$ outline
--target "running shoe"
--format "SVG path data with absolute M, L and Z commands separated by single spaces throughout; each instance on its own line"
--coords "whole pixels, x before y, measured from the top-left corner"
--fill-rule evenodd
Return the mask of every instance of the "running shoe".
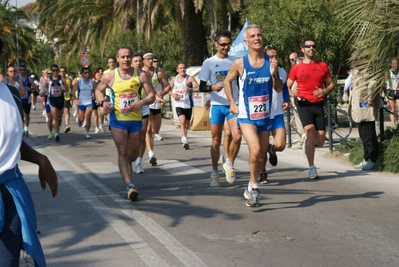
M 159 134 L 154 134 L 154 135 L 153 139 L 157 141 L 162 141 L 163 139 L 163 137 Z
M 187 150 L 189 149 L 189 144 L 188 143 L 184 143 L 183 146 L 184 149 Z
M 269 182 L 267 177 L 267 173 L 266 171 L 262 171 L 259 176 L 259 183 L 262 184 L 268 184 Z
M 149 163 L 153 166 L 157 165 L 157 160 L 155 156 L 155 155 L 151 157 L 150 156 Z
M 226 162 L 226 158 L 225 155 L 221 155 L 219 158 L 219 162 L 222 164 L 224 164 Z
M 36 110 L 36 106 L 34 104 L 32 107 L 33 110 Z
M 54 137 L 53 133 L 50 133 L 47 138 L 48 139 L 52 139 Z
M 277 154 L 276 156 L 276 151 L 274 150 L 273 145 L 270 145 L 269 148 L 269 162 L 272 166 L 276 166 L 278 161 Z
M 127 189 L 127 199 L 133 201 L 137 200 L 139 194 L 135 189 L 134 187 L 131 187 Z
M 246 200 L 247 198 L 246 205 L 246 206 L 251 207 L 256 207 L 260 206 L 260 196 L 259 189 L 253 189 L 250 191 L 246 188 L 244 192 L 244 196 Z
M 78 127 L 82 127 L 83 123 L 77 119 L 77 123 Z
M 85 133 L 85 139 L 91 139 L 91 136 L 87 133 Z
M 100 132 L 100 129 L 97 127 L 96 126 L 95 131 L 96 134 Z
M 216 173 L 212 172 L 211 175 L 211 180 L 210 185 L 212 188 L 216 187 L 220 187 L 222 185 L 219 182 L 219 180 L 218 173 Z
M 69 126 L 65 126 L 64 134 L 65 133 L 67 133 L 71 130 Z
M 139 174 L 145 173 L 144 172 L 144 170 L 141 164 L 141 163 L 137 164 L 135 166 L 135 172 Z
M 73 117 L 76 117 L 77 115 L 77 110 L 75 109 L 73 113 Z
M 29 137 L 29 131 L 28 130 L 24 130 L 24 135 L 25 137 Z
M 86 125 L 86 121 L 83 122 L 81 127 L 84 128 Z
M 235 182 L 236 178 L 236 173 L 233 167 L 231 167 L 226 161 L 223 165 L 223 170 L 225 174 L 226 178 L 226 180 L 229 182 L 227 183 L 233 184 Z
M 53 136 L 55 136 L 55 141 L 58 142 L 60 141 L 60 137 L 58 133 L 57 133 Z
M 102 123 L 101 125 L 100 123 L 99 128 L 101 133 L 105 133 L 105 129 Z
M 363 167 L 367 165 L 367 162 L 364 158 L 363 161 L 356 165 L 354 165 L 354 168 L 358 169 L 362 169 Z
M 317 170 L 315 166 L 311 166 L 309 167 L 309 171 L 308 173 L 309 179 L 315 179 L 319 178 L 319 176 L 317 172 Z

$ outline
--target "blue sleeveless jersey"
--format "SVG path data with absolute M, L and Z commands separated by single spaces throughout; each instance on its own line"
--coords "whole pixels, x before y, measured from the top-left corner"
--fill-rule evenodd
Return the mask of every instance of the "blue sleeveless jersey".
M 30 104 L 31 102 L 31 91 L 26 90 L 25 88 L 30 89 L 31 85 L 29 77 L 29 75 L 26 75 L 25 79 L 22 82 L 25 92 L 25 96 L 21 97 L 21 100 L 22 104 Z M 18 76 L 19 79 L 22 77 Z
M 257 125 L 263 125 L 268 124 L 269 120 L 272 100 L 272 94 L 273 90 L 272 77 L 270 70 L 270 63 L 266 54 L 265 56 L 265 63 L 261 68 L 257 69 L 252 67 L 249 62 L 248 56 L 243 57 L 244 69 L 241 77 L 240 78 L 241 89 L 239 95 L 239 111 L 238 118 L 247 119 L 256 122 Z

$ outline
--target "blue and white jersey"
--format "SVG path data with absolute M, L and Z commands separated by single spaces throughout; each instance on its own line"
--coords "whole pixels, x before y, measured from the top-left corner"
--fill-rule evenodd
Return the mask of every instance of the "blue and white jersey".
M 182 81 L 180 83 L 178 80 L 179 75 L 177 75 L 174 80 L 174 86 L 172 90 L 172 92 L 178 95 L 179 99 L 175 101 L 175 107 L 179 107 L 185 109 L 189 109 L 193 107 L 193 103 L 192 94 L 189 92 L 184 90 L 184 87 L 187 87 L 187 80 L 189 76 L 190 75 L 186 75 Z
M 25 93 L 25 95 L 23 96 L 21 96 L 21 100 L 22 104 L 30 104 L 31 102 L 31 92 L 30 90 L 31 86 L 30 79 L 28 75 L 26 75 L 24 80 L 22 82 Z M 21 78 L 20 75 L 19 78 Z
M 239 111 L 238 118 L 253 120 L 260 124 L 267 124 L 269 120 L 271 107 L 273 88 L 270 66 L 267 55 L 265 55 L 265 63 L 260 69 L 253 68 L 250 64 L 247 56 L 243 57 L 244 66 L 242 75 L 240 78 L 240 88 L 242 88 L 239 92 L 239 106 L 238 104 Z
M 88 105 L 92 104 L 93 98 L 92 94 L 93 92 L 93 84 L 91 79 L 88 80 L 88 82 L 83 81 L 83 79 L 79 79 L 78 94 L 79 105 Z

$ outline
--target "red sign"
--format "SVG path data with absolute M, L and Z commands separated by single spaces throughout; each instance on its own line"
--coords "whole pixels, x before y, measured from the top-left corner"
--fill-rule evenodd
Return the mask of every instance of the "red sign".
M 86 67 L 90 66 L 90 63 L 88 55 L 83 55 L 80 60 L 81 64 Z

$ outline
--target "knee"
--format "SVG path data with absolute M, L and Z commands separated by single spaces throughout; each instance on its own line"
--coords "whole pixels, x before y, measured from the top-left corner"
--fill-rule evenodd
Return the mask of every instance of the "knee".
M 216 147 L 214 146 L 220 146 L 221 144 L 221 139 L 218 137 L 214 136 L 213 138 L 212 136 L 212 146 Z
M 286 143 L 284 142 L 277 142 L 276 144 L 276 141 L 273 145 L 275 151 L 283 151 L 285 149 Z

